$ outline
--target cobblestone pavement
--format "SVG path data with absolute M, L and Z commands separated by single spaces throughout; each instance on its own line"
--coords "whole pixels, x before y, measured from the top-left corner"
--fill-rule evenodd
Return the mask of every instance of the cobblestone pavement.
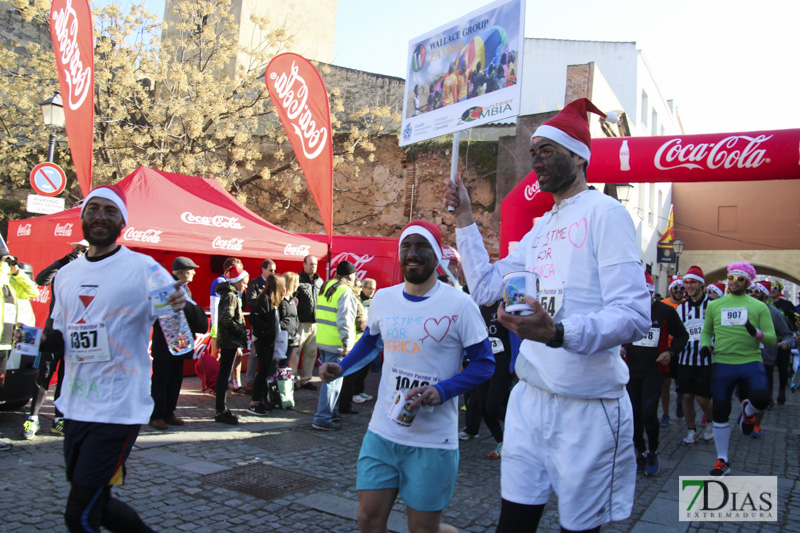
M 186 378 L 177 414 L 188 422 L 184 428 L 160 432 L 145 425 L 127 464 L 128 472 L 124 485 L 114 490 L 117 497 L 132 505 L 155 531 L 231 532 L 235 531 L 328 532 L 357 532 L 356 458 L 374 401 L 354 406 L 363 412 L 345 416 L 341 432 L 317 432 L 310 427 L 318 393 L 302 389 L 296 393 L 297 408 L 290 411 L 275 411 L 266 418 L 246 414 L 249 397 L 233 396 L 228 405 L 241 418 L 238 427 L 213 423 L 213 397 L 200 392 L 198 378 Z M 716 458 L 713 443 L 681 446 L 686 424 L 676 419 L 661 434 L 661 472 L 653 478 L 638 477 L 632 518 L 602 527 L 603 532 L 661 533 L 691 531 L 749 532 L 753 531 L 800 532 L 800 485 L 798 467 L 800 431 L 800 394 L 789 395 L 787 404 L 767 413 L 764 422 L 764 437 L 758 441 L 734 431 L 731 440 L 731 463 L 734 475 L 778 475 L 779 505 L 776 522 L 679 522 L 678 517 L 678 475 L 706 475 Z M 40 433 L 33 441 L 20 440 L 27 411 L 0 413 L 0 438 L 14 442 L 14 449 L 0 454 L 0 532 L 64 531 L 62 514 L 68 489 L 64 473 L 61 437 L 49 434 L 53 406 L 48 402 L 43 411 Z M 499 514 L 499 461 L 486 460 L 483 455 L 495 448 L 493 440 L 483 426 L 480 437 L 461 444 L 461 464 L 454 497 L 444 514 L 444 520 L 467 532 L 493 531 Z M 559 531 L 555 496 L 547 507 L 538 531 Z M 396 503 L 390 522 L 390 531 L 406 531 L 404 503 Z M 369 375 L 367 391 L 376 395 L 377 374 Z

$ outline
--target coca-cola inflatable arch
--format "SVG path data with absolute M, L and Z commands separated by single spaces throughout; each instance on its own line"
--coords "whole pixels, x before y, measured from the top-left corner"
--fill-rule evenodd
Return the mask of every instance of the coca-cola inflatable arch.
M 592 158 L 587 174 L 589 184 L 626 183 L 744 181 L 762 181 L 800 178 L 800 129 L 768 131 L 670 136 L 606 138 L 592 139 Z M 501 203 L 500 257 L 507 255 L 511 244 L 519 241 L 533 225 L 534 220 L 548 211 L 553 205 L 552 195 L 539 190 L 535 172 L 531 171 L 506 197 Z

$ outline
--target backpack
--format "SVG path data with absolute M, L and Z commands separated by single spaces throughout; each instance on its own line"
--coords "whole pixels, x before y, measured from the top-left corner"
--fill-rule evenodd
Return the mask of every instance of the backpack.
M 220 363 L 210 353 L 210 349 L 205 351 L 195 363 L 195 371 L 200 379 L 202 392 L 207 393 L 215 393 L 216 385 L 220 367 Z

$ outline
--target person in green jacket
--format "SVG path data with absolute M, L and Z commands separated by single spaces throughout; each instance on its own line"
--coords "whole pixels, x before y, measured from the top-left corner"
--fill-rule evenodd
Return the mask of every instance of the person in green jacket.
M 766 371 L 762 361 L 760 344 L 770 347 L 776 345 L 776 336 L 770 312 L 765 304 L 746 294 L 747 288 L 753 283 L 756 276 L 755 268 L 749 263 L 735 262 L 728 266 L 728 294 L 710 303 L 706 311 L 704 327 L 701 338 L 701 351 L 709 352 L 713 338 L 714 352 L 712 364 L 713 429 L 718 458 L 709 476 L 726 476 L 731 470 L 728 458 L 728 448 L 730 436 L 729 417 L 732 409 L 731 402 L 734 390 L 737 384 L 744 399 L 738 424 L 743 434 L 748 435 L 752 434 L 756 421 L 754 417 L 768 408 L 770 401 Z

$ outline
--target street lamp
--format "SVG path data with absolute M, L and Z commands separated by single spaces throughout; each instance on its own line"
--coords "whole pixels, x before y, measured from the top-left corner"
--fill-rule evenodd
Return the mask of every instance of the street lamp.
M 59 91 L 56 91 L 53 97 L 39 104 L 41 108 L 43 117 L 43 121 L 46 126 L 51 128 L 48 151 L 47 161 L 52 163 L 56 139 L 55 128 L 64 128 L 65 122 L 65 118 L 63 108 L 62 99 Z
M 679 275 L 679 262 L 680 256 L 684 250 L 686 244 L 677 237 L 672 243 L 673 248 L 676 258 L 676 275 Z
M 617 199 L 624 205 L 627 205 L 630 199 L 633 189 L 633 185 L 629 183 L 617 183 L 616 186 Z

